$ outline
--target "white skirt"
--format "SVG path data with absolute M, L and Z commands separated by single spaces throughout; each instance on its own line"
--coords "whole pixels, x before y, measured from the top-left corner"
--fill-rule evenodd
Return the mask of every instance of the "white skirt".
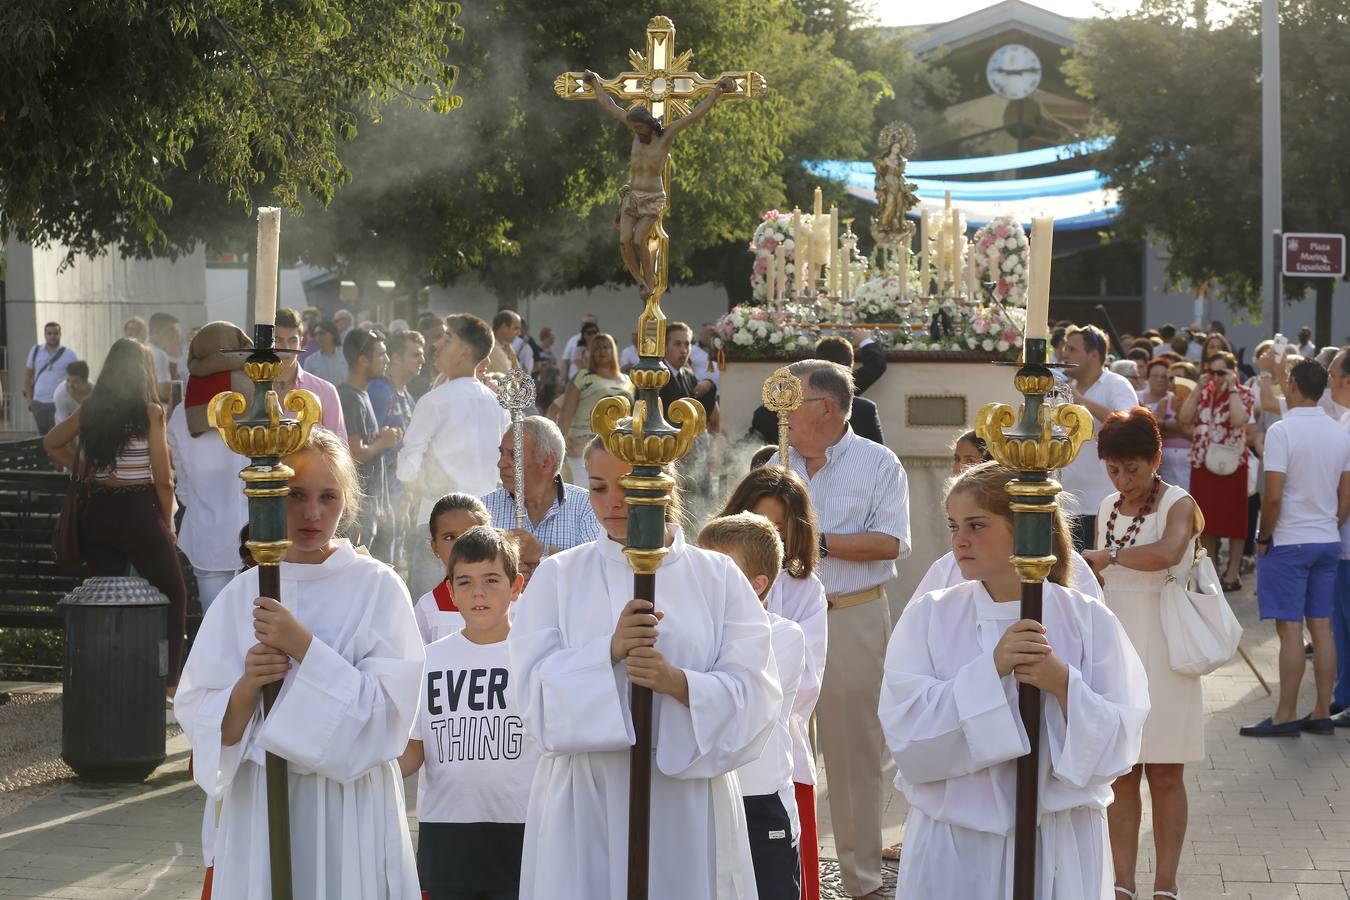
M 907 818 L 898 877 L 897 900 L 930 900 L 941 897 L 986 900 L 1010 900 L 1012 895 L 1014 836 L 972 830 L 933 819 L 912 806 Z M 1112 864 L 1104 809 L 1080 807 L 1042 816 L 1038 830 L 1036 900 L 1113 900 Z

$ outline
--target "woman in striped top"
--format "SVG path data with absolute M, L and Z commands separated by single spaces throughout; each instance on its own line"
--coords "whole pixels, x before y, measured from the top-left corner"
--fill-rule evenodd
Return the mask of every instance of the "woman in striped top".
M 171 697 L 176 688 L 181 661 L 186 621 L 186 590 L 176 552 L 172 525 L 174 484 L 166 433 L 166 413 L 157 399 L 153 360 L 147 347 L 125 337 L 113 343 L 91 396 L 76 413 L 53 429 L 44 439 L 44 446 L 55 463 L 82 472 L 89 482 L 89 493 L 80 524 L 81 552 L 92 576 L 125 576 L 130 566 L 169 599 L 168 647 L 169 651 L 168 693 Z

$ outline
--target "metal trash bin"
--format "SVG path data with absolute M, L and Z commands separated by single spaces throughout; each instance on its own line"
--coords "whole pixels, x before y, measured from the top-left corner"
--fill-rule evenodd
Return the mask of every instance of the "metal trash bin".
M 168 660 L 167 598 L 141 577 L 90 577 L 59 603 L 63 611 L 65 638 L 63 675 L 62 758 L 81 778 L 142 781 L 164 761 L 166 740 L 165 696 Z

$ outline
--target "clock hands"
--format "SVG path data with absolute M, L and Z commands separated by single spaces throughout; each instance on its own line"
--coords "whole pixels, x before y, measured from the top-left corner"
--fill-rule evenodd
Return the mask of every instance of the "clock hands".
M 1039 67 L 1028 67 L 1030 68 L 1014 69 L 997 68 L 993 71 L 1005 75 L 1014 76 L 1026 74 L 1037 74 L 1041 71 Z

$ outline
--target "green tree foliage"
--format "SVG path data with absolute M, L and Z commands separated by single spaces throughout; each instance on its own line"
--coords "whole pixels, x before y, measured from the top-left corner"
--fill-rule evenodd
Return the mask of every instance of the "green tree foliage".
M 1123 210 L 1113 230 L 1139 241 L 1150 236 L 1165 243 L 1171 252 L 1167 275 L 1176 282 L 1219 282 L 1230 305 L 1251 310 L 1260 308 L 1262 257 L 1270 251 L 1261 231 L 1260 3 L 1249 0 L 1222 9 L 1227 17 L 1217 25 L 1206 21 L 1206 5 L 1189 0 L 1150 0 L 1138 14 L 1084 23 L 1069 71 L 1076 88 L 1096 104 L 1102 132 L 1114 136 L 1114 145 L 1095 159 L 1113 187 L 1119 191 Z M 1350 183 L 1350 160 L 1343 151 L 1350 136 L 1350 98 L 1343 89 L 1350 75 L 1350 3 L 1345 0 L 1284 0 L 1281 15 L 1284 188 L 1284 230 L 1350 232 L 1350 215 L 1344 202 Z M 1290 283 L 1290 292 L 1301 291 L 1303 283 Z
M 75 253 L 96 254 L 111 242 L 137 253 L 174 254 L 209 234 L 224 215 L 241 217 L 254 202 L 273 200 L 298 209 L 304 195 L 327 203 L 350 175 L 337 149 L 396 97 L 421 110 L 444 114 L 458 105 L 447 41 L 458 36 L 457 4 L 434 0 L 91 0 L 65 4 L 39 0 L 8 0 L 0 6 L 0 54 L 7 72 L 0 82 L 0 117 L 6 137 L 0 145 L 0 234 L 40 244 L 59 241 Z
M 628 67 L 628 49 L 645 50 L 645 27 L 660 5 L 603 0 L 573 4 L 543 4 L 528 0 L 492 0 L 468 5 L 460 20 L 466 29 L 459 83 L 465 106 L 452 117 L 430 117 L 409 109 L 391 112 L 384 126 L 362 135 L 347 156 L 355 178 L 326 212 L 312 209 L 303 224 L 312 262 L 341 265 L 345 271 L 449 283 L 467 272 L 482 278 L 504 302 L 535 291 L 624 281 L 613 223 L 619 187 L 627 180 L 630 134 L 591 105 L 554 96 L 553 81 L 562 71 L 592 68 L 608 77 Z M 873 106 L 888 88 L 883 77 L 864 73 L 831 51 L 832 35 L 806 33 L 800 16 L 776 0 L 748 0 L 737 4 L 690 0 L 671 12 L 678 30 L 675 50 L 694 49 L 693 68 L 710 78 L 722 70 L 757 69 L 767 77 L 770 93 L 758 101 L 722 101 L 705 122 L 681 135 L 674 151 L 675 176 L 669 217 L 673 279 L 724 280 L 733 287 L 746 279 L 745 243 L 762 210 L 785 203 L 791 181 L 794 199 L 805 196 L 799 160 L 822 156 L 862 157 L 873 141 Z

